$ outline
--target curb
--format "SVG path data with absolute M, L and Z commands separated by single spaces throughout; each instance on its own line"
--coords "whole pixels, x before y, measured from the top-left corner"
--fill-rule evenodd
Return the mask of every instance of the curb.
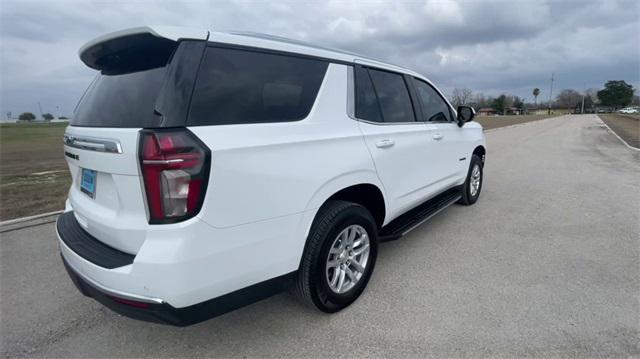
M 640 148 L 637 148 L 630 145 L 614 131 L 598 116 L 596 116 L 601 123 L 607 128 L 609 132 L 614 134 L 624 145 L 630 149 L 637 151 L 640 151 Z
M 57 215 L 63 213 L 63 212 L 64 211 L 60 210 L 59 211 L 55 211 L 24 217 L 14 219 L 0 222 L 0 226 L 3 226 L 15 224 L 22 222 L 38 219 L 49 216 Z

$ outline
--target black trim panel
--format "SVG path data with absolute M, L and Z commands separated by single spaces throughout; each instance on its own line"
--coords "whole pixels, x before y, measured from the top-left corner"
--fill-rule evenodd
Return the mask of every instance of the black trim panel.
M 103 243 L 85 231 L 80 225 L 76 219 L 73 210 L 62 214 L 57 218 L 56 228 L 61 240 L 75 253 L 92 263 L 104 268 L 111 269 L 128 265 L 133 263 L 135 256 L 118 250 Z
M 188 326 L 229 312 L 264 299 L 281 292 L 291 283 L 295 277 L 296 272 L 292 272 L 221 296 L 207 301 L 183 308 L 176 308 L 166 303 L 162 304 L 145 303 L 143 307 L 124 304 L 116 299 L 102 292 L 85 281 L 72 269 L 62 256 L 63 262 L 68 273 L 75 285 L 83 295 L 91 297 L 115 312 L 134 319 L 178 326 Z

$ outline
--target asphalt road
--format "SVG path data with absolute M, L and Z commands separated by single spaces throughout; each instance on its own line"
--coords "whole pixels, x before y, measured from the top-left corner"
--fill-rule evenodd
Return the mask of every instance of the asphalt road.
M 325 315 L 303 307 L 285 293 L 186 329 L 133 321 L 117 315 L 89 299 L 82 297 L 69 281 L 59 259 L 53 224 L 44 224 L 1 234 L 1 320 L 3 356 L 64 357 L 182 357 L 203 356 L 354 357 L 407 356 L 416 357 L 559 356 L 582 357 L 638 356 L 640 328 L 640 153 L 624 146 L 592 115 L 573 115 L 489 132 L 484 188 L 479 202 L 473 207 L 452 206 L 398 242 L 383 243 L 374 275 L 365 293 L 353 306 L 336 315 Z

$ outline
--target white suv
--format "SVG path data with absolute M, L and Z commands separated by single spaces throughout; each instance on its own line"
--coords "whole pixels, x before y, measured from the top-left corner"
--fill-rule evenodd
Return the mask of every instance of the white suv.
M 73 180 L 64 212 L 56 225 L 63 262 L 79 290 L 119 313 L 136 318 L 186 326 L 256 301 L 290 287 L 306 302 L 325 312 L 335 312 L 351 304 L 364 290 L 376 262 L 378 243 L 399 238 L 451 203 L 473 204 L 480 194 L 485 150 L 484 135 L 471 107 L 453 108 L 433 83 L 414 71 L 351 54 L 288 40 L 251 33 L 223 33 L 159 27 L 142 27 L 105 35 L 86 44 L 80 51 L 81 61 L 100 72 L 83 96 L 64 138 L 64 150 Z

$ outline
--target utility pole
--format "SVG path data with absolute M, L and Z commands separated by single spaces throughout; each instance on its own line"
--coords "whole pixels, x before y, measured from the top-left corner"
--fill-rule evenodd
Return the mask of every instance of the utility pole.
M 581 108 L 581 114 L 584 114 L 584 107 L 586 91 L 586 84 L 585 82 L 583 89 L 582 103 Z
M 551 113 L 551 103 L 553 87 L 554 79 L 554 73 L 552 73 L 551 80 L 550 88 L 550 92 L 548 106 L 548 115 L 552 114 Z

